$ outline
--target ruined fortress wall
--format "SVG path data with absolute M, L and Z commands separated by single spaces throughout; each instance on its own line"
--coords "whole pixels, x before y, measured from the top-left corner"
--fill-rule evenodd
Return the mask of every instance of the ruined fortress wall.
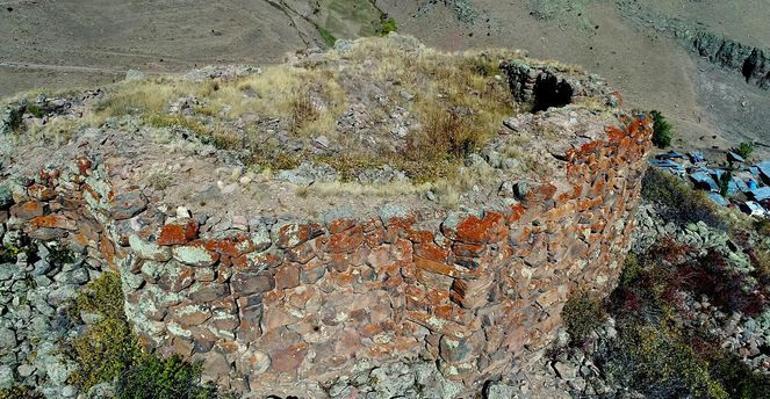
M 444 377 L 462 383 L 470 393 L 486 380 L 510 371 L 516 357 L 526 350 L 538 350 L 550 342 L 561 323 L 560 312 L 569 295 L 581 289 L 608 293 L 616 283 L 628 244 L 651 135 L 650 122 L 639 119 L 620 127 L 607 127 L 607 140 L 592 141 L 566 153 L 567 179 L 531 186 L 521 200 L 505 210 L 483 210 L 475 214 L 449 213 L 438 230 L 425 229 L 421 214 L 394 206 L 379 210 L 380 217 L 361 221 L 343 212 L 330 214 L 322 221 L 277 221 L 269 218 L 235 222 L 228 231 L 211 232 L 204 218 L 151 204 L 140 191 L 114 192 L 101 160 L 83 157 L 59 168 L 42 171 L 37 183 L 16 190 L 16 203 L 5 216 L 10 224 L 41 240 L 63 239 L 91 258 L 105 262 L 121 274 L 126 301 L 126 313 L 147 346 L 203 361 L 205 378 L 238 392 L 293 394 L 302 397 L 320 397 L 330 382 L 359 370 L 396 361 L 435 362 Z

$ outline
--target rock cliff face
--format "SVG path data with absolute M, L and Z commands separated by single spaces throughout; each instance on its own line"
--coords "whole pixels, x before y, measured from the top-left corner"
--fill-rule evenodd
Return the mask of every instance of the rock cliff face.
M 709 32 L 699 32 L 691 39 L 693 49 L 713 63 L 740 72 L 747 82 L 766 90 L 770 89 L 770 56 L 762 49 L 748 46 L 732 40 L 720 37 Z
M 669 35 L 678 40 L 686 48 L 718 66 L 741 74 L 747 82 L 766 90 L 770 89 L 770 55 L 768 49 L 753 46 L 728 38 L 724 35 L 705 30 L 697 24 L 668 16 L 649 9 L 639 2 L 628 0 L 619 0 L 617 4 L 619 9 L 626 17 L 640 25 Z
M 82 154 L 69 163 L 47 165 L 40 174 L 13 186 L 13 206 L 1 213 L 7 225 L 39 241 L 60 239 L 121 273 L 127 315 L 147 347 L 203 362 L 205 379 L 250 398 L 273 394 L 306 397 L 353 397 L 362 394 L 453 398 L 481 392 L 486 381 L 495 381 L 525 365 L 532 353 L 540 351 L 552 340 L 561 324 L 561 309 L 569 296 L 579 291 L 610 292 L 616 282 L 628 247 L 651 135 L 651 122 L 605 105 L 618 99 L 610 90 L 584 91 L 590 80 L 532 66 L 528 70 L 519 65 L 505 69 L 515 95 L 521 101 L 543 105 L 537 114 L 525 113 L 506 121 L 506 140 L 539 131 L 531 151 L 542 151 L 542 163 L 553 166 L 555 172 L 522 180 L 508 175 L 504 182 L 476 183 L 475 190 L 492 190 L 499 199 L 480 206 L 452 210 L 395 198 L 376 202 L 375 209 L 320 207 L 321 215 L 301 211 L 294 215 L 262 213 L 259 201 L 250 203 L 257 214 L 250 218 L 234 217 L 226 228 L 180 198 L 177 203 L 159 202 L 152 192 L 125 181 L 125 172 L 114 165 L 115 153 L 104 149 L 104 140 L 73 146 Z M 573 104 L 578 96 L 602 105 L 589 112 Z M 530 85 L 530 96 L 520 90 Z

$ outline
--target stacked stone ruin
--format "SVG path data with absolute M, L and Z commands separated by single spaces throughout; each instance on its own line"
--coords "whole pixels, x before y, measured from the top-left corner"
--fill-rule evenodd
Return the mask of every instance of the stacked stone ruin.
M 206 218 L 181 207 L 151 203 L 141 190 L 116 190 L 101 154 L 85 154 L 68 165 L 46 169 L 15 190 L 13 205 L 1 214 L 6 225 L 41 240 L 61 239 L 120 274 L 124 289 L 126 314 L 145 345 L 165 353 L 203 362 L 204 378 L 243 396 L 262 397 L 269 394 L 320 397 L 331 395 L 330 389 L 354 396 L 357 373 L 397 362 L 414 368 L 426 364 L 435 365 L 442 378 L 458 387 L 454 395 L 465 396 L 480 391 L 485 381 L 498 380 L 526 362 L 526 355 L 546 348 L 562 324 L 561 311 L 569 296 L 580 291 L 608 292 L 615 286 L 628 247 L 651 135 L 651 121 L 618 113 L 613 125 L 559 157 L 567 169 L 563 177 L 543 176 L 540 181 L 519 184 L 507 208 L 447 211 L 441 224 L 424 223 L 431 215 L 399 205 L 397 200 L 376 210 L 377 217 L 364 218 L 341 211 L 330 211 L 317 220 L 262 217 L 236 223 L 226 231 L 210 232 Z

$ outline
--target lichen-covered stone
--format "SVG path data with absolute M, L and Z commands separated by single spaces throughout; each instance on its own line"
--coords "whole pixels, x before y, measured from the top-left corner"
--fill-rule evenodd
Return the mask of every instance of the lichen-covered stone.
M 197 267 L 208 267 L 213 265 L 220 259 L 218 254 L 207 249 L 202 245 L 186 245 L 184 246 L 173 247 L 172 252 L 173 258 L 185 264 Z
M 167 247 L 162 247 L 154 243 L 146 241 L 135 235 L 131 235 L 128 240 L 131 248 L 140 258 L 150 260 L 161 262 L 165 262 L 171 259 L 172 256 L 171 249 Z

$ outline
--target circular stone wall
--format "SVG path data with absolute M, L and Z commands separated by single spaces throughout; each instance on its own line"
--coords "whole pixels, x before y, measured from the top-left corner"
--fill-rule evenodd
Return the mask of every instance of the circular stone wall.
M 568 297 L 576 291 L 610 292 L 616 283 L 628 245 L 651 136 L 651 122 L 643 117 L 630 117 L 604 103 L 617 97 L 588 90 L 590 78 L 566 79 L 547 69 L 505 64 L 514 97 L 546 109 L 506 120 L 507 130 L 497 141 L 512 141 L 526 133 L 534 138 L 519 150 L 539 154 L 552 173 L 476 184 L 473 190 L 496 199 L 455 210 L 393 198 L 372 198 L 373 205 L 354 211 L 304 199 L 305 209 L 295 215 L 260 213 L 260 203 L 226 202 L 221 206 L 248 206 L 253 218 L 234 218 L 225 224 L 184 208 L 195 204 L 161 202 L 128 182 L 124 159 L 143 155 L 132 146 L 111 153 L 99 147 L 106 141 L 130 140 L 118 134 L 74 148 L 89 153 L 58 169 L 47 168 L 44 181 L 19 189 L 10 217 L 36 237 L 57 237 L 71 241 L 120 272 L 127 315 L 146 346 L 203 362 L 205 379 L 245 397 L 263 397 L 270 394 L 306 397 L 354 397 L 375 383 L 394 396 L 419 386 L 422 397 L 467 397 L 479 392 L 486 381 L 498 379 L 525 363 L 528 354 L 546 347 L 562 323 L 560 313 Z M 596 108 L 564 106 L 565 95 L 597 100 Z
M 206 377 L 238 392 L 316 395 L 336 381 L 363 369 L 395 361 L 436 362 L 443 378 L 461 382 L 466 392 L 478 391 L 482 382 L 510 371 L 518 354 L 548 345 L 561 323 L 560 312 L 568 296 L 575 290 L 609 292 L 615 284 L 627 247 L 649 144 L 650 126 L 643 120 L 635 120 L 622 127 L 607 127 L 606 136 L 567 152 L 567 179 L 534 185 L 508 209 L 449 213 L 438 229 L 420 228 L 420 216 L 395 205 L 379 209 L 380 218 L 361 220 L 332 213 L 322 222 L 291 222 L 257 218 L 223 233 L 199 235 L 206 225 L 184 213 L 169 218 L 147 206 L 137 193 L 98 193 L 94 186 L 86 186 L 86 199 L 111 216 L 117 251 L 116 261 L 124 283 L 127 314 L 148 345 L 203 361 Z M 114 219 L 132 219 L 132 229 Z

